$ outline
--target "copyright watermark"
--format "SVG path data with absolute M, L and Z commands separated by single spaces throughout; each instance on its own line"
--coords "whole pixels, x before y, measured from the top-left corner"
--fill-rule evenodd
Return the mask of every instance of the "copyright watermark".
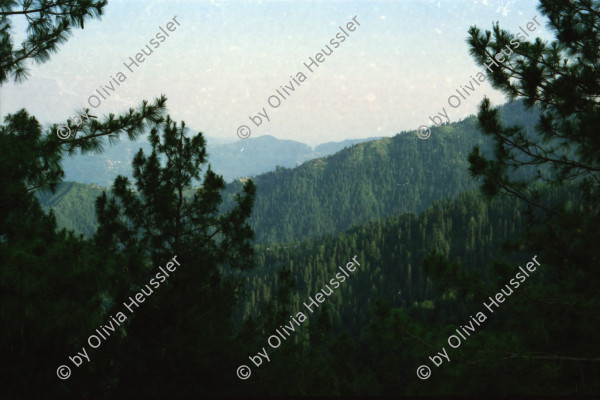
M 303 302 L 304 308 L 312 314 L 316 308 L 320 307 L 319 303 L 325 302 L 325 296 L 329 297 L 335 289 L 339 288 L 341 283 L 345 282 L 346 278 L 349 278 L 351 273 L 357 270 L 357 266 L 361 266 L 357 259 L 358 255 L 356 255 L 346 264 L 346 268 L 338 266 L 339 272 L 328 282 L 334 288 L 330 288 L 328 284 L 315 295 L 315 299 L 309 297 L 310 303 Z M 292 336 L 292 333 L 296 331 L 307 318 L 303 312 L 299 311 L 294 318 L 291 314 L 288 323 L 281 326 L 267 339 L 267 343 L 271 348 L 276 349 L 282 345 L 282 340 L 285 341 Z M 249 360 L 258 368 L 264 363 L 270 362 L 270 357 L 264 346 L 261 351 L 259 351 L 256 356 L 249 356 Z M 237 370 L 238 379 L 245 380 L 251 376 L 251 369 L 246 365 L 240 365 Z M 329 290 L 329 294 L 325 288 L 326 286 Z
M 242 139 L 246 139 L 250 136 L 251 132 L 250 128 L 246 125 L 241 125 L 237 130 L 237 135 Z
M 69 378 L 71 374 L 71 371 L 69 367 L 65 365 L 61 365 L 57 370 L 57 375 L 59 379 L 65 380 Z
M 251 374 L 251 370 L 248 366 L 244 365 L 241 365 L 237 370 L 237 375 L 240 379 L 244 380 L 249 378 Z
M 417 375 L 420 379 L 425 380 L 429 378 L 431 374 L 431 370 L 429 366 L 425 365 L 421 365 L 421 366 L 417 368 Z
M 153 289 L 158 289 L 161 285 L 170 276 L 169 272 L 173 273 L 181 264 L 177 260 L 177 254 L 165 265 L 166 270 L 159 266 L 160 272 L 157 273 L 142 290 L 134 295 L 135 299 L 130 295 L 129 302 L 125 301 L 123 304 L 128 311 L 133 315 L 136 308 L 139 308 L 139 303 L 143 303 L 147 297 L 154 293 Z M 111 331 L 113 335 L 120 326 L 129 319 L 123 311 L 116 312 L 116 318 L 111 314 L 107 324 L 102 325 L 98 328 L 88 338 L 87 342 L 90 349 L 98 349 L 111 335 Z M 91 363 L 91 350 L 88 354 L 88 349 L 83 345 L 81 351 L 77 351 L 76 355 L 68 357 L 72 364 L 77 368 L 83 365 L 84 360 Z M 64 380 L 68 379 L 71 375 L 71 370 L 69 366 L 63 364 L 58 367 L 56 372 L 59 379 Z M 247 377 L 249 377 L 249 371 Z
M 493 297 L 489 296 L 489 305 L 484 300 L 483 304 L 490 313 L 486 315 L 483 311 L 479 311 L 475 316 L 471 315 L 468 321 L 455 330 L 447 339 L 448 344 L 452 349 L 456 349 L 460 347 L 462 343 L 467 341 L 470 336 L 475 333 L 482 324 L 494 313 L 494 309 L 498 309 L 503 302 L 518 288 L 524 283 L 531 273 L 535 271 L 537 267 L 541 265 L 537 260 L 537 255 L 534 256 L 526 265 L 527 271 L 519 265 L 519 270 L 514 277 Z M 434 355 L 428 357 L 433 365 L 438 368 L 445 363 L 450 363 L 449 351 L 442 346 L 442 352 L 438 352 Z M 431 368 L 427 365 L 422 365 L 417 368 L 417 375 L 420 379 L 425 380 L 429 378 L 431 374 Z
M 303 82 L 307 80 L 307 75 L 314 73 L 320 65 L 325 62 L 334 52 L 346 39 L 350 37 L 350 33 L 355 31 L 360 24 L 357 20 L 357 15 L 352 20 L 346 23 L 344 27 L 338 26 L 339 30 L 335 36 L 313 57 L 309 57 L 310 63 L 304 62 L 303 64 L 306 70 L 297 72 L 295 76 L 291 75 L 287 84 L 280 85 L 279 89 L 275 89 L 272 95 L 267 98 L 267 103 L 272 109 L 276 109 L 298 89 Z M 271 122 L 265 105 L 256 115 L 249 115 L 250 120 L 257 128 L 264 122 Z M 237 135 L 242 139 L 247 139 L 251 134 L 250 128 L 246 125 L 240 125 L 237 130 Z
M 431 132 L 430 128 L 424 125 L 421 125 L 417 130 L 417 135 L 420 139 L 424 139 L 424 140 L 429 138 L 431 134 Z
M 82 117 L 85 117 L 89 123 L 90 118 L 98 118 L 95 116 L 91 116 L 87 114 L 87 110 L 84 110 L 83 113 L 77 116 L 68 118 L 68 122 L 67 125 L 62 125 L 57 128 L 56 133 L 60 140 L 64 140 L 68 139 L 71 135 L 71 130 L 69 125 L 76 128 L 80 126 L 84 122 Z

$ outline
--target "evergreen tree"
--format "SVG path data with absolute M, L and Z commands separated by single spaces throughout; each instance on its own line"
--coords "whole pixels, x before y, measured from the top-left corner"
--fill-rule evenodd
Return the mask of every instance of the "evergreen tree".
M 74 26 L 84 29 L 84 24 L 87 19 L 100 17 L 107 2 L 106 0 L 5 0 L 0 3 L 0 73 L 0 85 L 12 77 L 16 81 L 24 81 L 28 75 L 27 62 L 31 60 L 41 63 L 46 61 L 50 58 L 50 54 L 56 52 L 60 44 L 65 43 Z M 27 37 L 17 49 L 11 39 L 10 31 L 12 27 L 10 17 L 14 16 L 26 16 L 28 24 Z
M 120 286 L 127 286 L 127 278 L 121 275 L 123 263 L 138 271 L 141 259 L 127 259 L 94 247 L 92 243 L 65 231 L 57 232 L 54 214 L 44 214 L 34 191 L 55 190 L 64 175 L 61 166 L 61 158 L 75 152 L 102 151 L 103 139 L 107 136 L 113 144 L 123 132 L 134 140 L 150 125 L 163 121 L 166 99 L 163 95 L 152 104 L 144 101 L 138 110 L 131 109 L 119 116 L 110 115 L 99 120 L 89 119 L 76 128 L 69 123 L 74 138 L 62 140 L 55 135 L 57 124 L 45 129 L 24 110 L 6 116 L 0 129 L 0 142 L 4 150 L 0 156 L 0 277 L 0 358 L 4 360 L 0 382 L 3 395 L 14 396 L 65 395 L 69 393 L 91 394 L 110 386 L 114 380 L 114 371 L 106 369 L 99 373 L 105 363 L 90 364 L 89 369 L 76 369 L 68 360 L 85 344 L 90 333 L 108 318 L 107 298 L 115 297 L 113 283 L 118 282 Z M 0 84 L 12 79 L 18 82 L 27 78 L 27 62 L 46 62 L 75 27 L 83 28 L 86 20 L 101 16 L 106 1 L 85 1 L 61 0 L 51 1 L 11 0 L 0 2 Z M 25 16 L 25 39 L 19 48 L 14 47 L 12 19 Z M 61 364 L 70 365 L 75 379 L 64 381 L 58 379 L 55 372 Z
M 493 86 L 506 94 L 512 100 L 520 97 L 528 107 L 536 106 L 542 111 L 540 120 L 533 131 L 516 126 L 505 127 L 499 119 L 498 112 L 492 109 L 489 100 L 483 100 L 478 118 L 483 132 L 494 141 L 493 157 L 487 158 L 476 146 L 469 159 L 472 176 L 484 178 L 482 189 L 487 196 L 506 195 L 516 196 L 551 215 L 560 212 L 540 202 L 540 183 L 555 185 L 574 180 L 581 184 L 581 189 L 593 196 L 597 196 L 598 175 L 600 171 L 600 143 L 597 135 L 600 125 L 600 72 L 598 66 L 600 55 L 600 2 L 596 0 L 544 0 L 538 8 L 548 19 L 547 27 L 556 34 L 556 40 L 546 44 L 538 38 L 534 43 L 522 42 L 517 45 L 510 44 L 513 35 L 494 24 L 493 32 L 482 33 L 476 26 L 469 30 L 470 52 L 482 67 L 501 50 L 508 60 L 491 69 L 483 68 Z M 529 166 L 535 168 L 535 175 L 518 174 Z
M 220 192 L 226 187 L 223 179 L 212 172 L 210 166 L 206 169 L 201 186 L 196 188 L 192 199 L 185 198 L 184 191 L 191 189 L 192 182 L 199 179 L 206 160 L 206 143 L 201 133 L 191 138 L 185 135 L 185 124 L 179 126 L 168 117 L 162 124 L 150 132 L 151 154 L 146 156 L 141 149 L 133 160 L 135 187 L 123 176 L 116 177 L 110 198 L 105 192 L 97 201 L 99 228 L 95 238 L 97 244 L 111 252 L 140 253 L 148 259 L 146 280 L 138 282 L 123 300 L 143 290 L 147 298 L 138 309 L 135 305 L 131 325 L 127 330 L 128 340 L 124 343 L 122 376 L 116 389 L 121 393 L 172 394 L 176 393 L 195 394 L 219 393 L 230 390 L 232 380 L 237 379 L 231 370 L 242 349 L 236 343 L 232 316 L 241 286 L 241 280 L 233 278 L 227 271 L 253 267 L 253 250 L 249 242 L 253 234 L 246 221 L 250 214 L 255 192 L 251 179 L 245 183 L 242 194 L 237 195 L 236 206 L 224 213 L 219 212 Z M 181 266 L 160 287 L 144 286 L 174 255 Z M 118 304 L 116 309 L 123 309 L 124 305 Z
M 481 189 L 487 197 L 510 196 L 526 202 L 524 231 L 505 246 L 521 264 L 536 255 L 541 264 L 536 273 L 505 302 L 502 312 L 494 313 L 491 321 L 461 348 L 463 354 L 455 356 L 452 368 L 445 373 L 444 387 L 436 393 L 481 393 L 491 391 L 496 394 L 599 394 L 600 390 L 598 367 L 600 345 L 595 338 L 599 328 L 600 291 L 596 283 L 600 280 L 600 249 L 597 245 L 600 222 L 599 192 L 600 146 L 598 135 L 600 128 L 600 3 L 596 0 L 542 0 L 538 8 L 557 38 L 550 43 L 521 41 L 518 47 L 509 43 L 514 36 L 495 24 L 492 31 L 482 32 L 474 26 L 469 31 L 470 52 L 481 67 L 503 49 L 507 59 L 491 70 L 483 68 L 493 86 L 501 90 L 512 99 L 522 98 L 527 106 L 541 108 L 541 117 L 534 130 L 504 125 L 487 98 L 482 102 L 478 119 L 484 134 L 492 139 L 494 146 L 491 152 L 475 147 L 469 157 L 470 171 L 475 178 L 483 178 Z M 489 296 L 498 292 L 514 274 L 517 264 L 506 259 L 494 263 L 482 280 L 476 279 L 454 263 L 435 258 L 425 262 L 431 278 L 446 286 L 454 284 L 458 289 L 455 298 L 475 312 Z M 454 293 L 446 288 L 445 295 Z M 440 326 L 440 337 L 445 329 Z

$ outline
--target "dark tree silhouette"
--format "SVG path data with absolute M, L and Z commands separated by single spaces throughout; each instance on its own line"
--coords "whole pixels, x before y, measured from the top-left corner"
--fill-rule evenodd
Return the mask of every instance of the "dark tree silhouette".
M 232 315 L 242 286 L 241 281 L 232 277 L 228 271 L 253 267 L 253 250 L 250 243 L 253 233 L 247 223 L 254 199 L 255 188 L 251 180 L 245 182 L 242 194 L 237 194 L 235 207 L 223 213 L 219 208 L 224 181 L 208 167 L 198 187 L 191 187 L 199 179 L 202 168 L 207 163 L 205 141 L 201 133 L 190 138 L 185 135 L 185 123 L 178 126 L 168 118 L 150 132 L 151 154 L 146 156 L 140 148 L 132 163 L 135 187 L 123 176 L 116 177 L 111 198 L 104 193 L 97 201 L 99 227 L 96 237 L 97 245 L 111 252 L 135 253 L 146 256 L 150 261 L 146 269 L 149 273 L 144 281 L 131 282 L 134 288 L 124 295 L 123 301 L 141 289 L 152 294 L 136 312 L 132 320 L 122 354 L 128 354 L 115 362 L 124 364 L 117 390 L 138 394 L 194 394 L 223 393 L 234 376 L 230 371 L 239 355 Z M 144 285 L 174 255 L 181 265 L 166 282 L 154 290 Z M 194 192 L 190 197 L 184 195 L 190 190 Z M 125 309 L 119 302 L 116 309 Z

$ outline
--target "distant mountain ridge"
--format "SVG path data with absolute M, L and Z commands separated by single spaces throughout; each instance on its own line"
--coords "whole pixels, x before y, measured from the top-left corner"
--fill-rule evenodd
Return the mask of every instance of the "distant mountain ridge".
M 361 142 L 378 139 L 374 138 L 356 139 L 322 144 L 313 148 L 303 143 L 291 140 L 278 139 L 269 135 L 237 141 L 233 143 L 223 143 L 223 139 L 206 138 L 208 158 L 214 172 L 223 176 L 227 183 L 239 177 L 255 176 L 259 174 L 275 170 L 277 166 L 286 167 L 295 167 L 309 160 L 332 154 L 346 147 Z M 126 140 L 114 146 L 107 146 L 102 154 L 77 155 L 67 158 L 63 162 L 63 168 L 65 172 L 65 181 L 71 181 L 110 187 L 117 175 L 131 177 L 131 161 L 140 148 L 148 155 L 151 150 L 151 145 L 144 139 L 134 142 Z
M 309 161 L 294 169 L 283 168 L 256 177 L 257 195 L 250 221 L 257 243 L 274 243 L 291 242 L 321 235 L 344 231 L 355 225 L 410 213 L 418 214 L 430 206 L 436 201 L 453 199 L 461 193 L 475 189 L 478 183 L 470 177 L 468 156 L 475 145 L 479 145 L 484 155 L 493 151 L 490 139 L 482 135 L 475 115 L 460 121 L 431 128 L 431 137 L 425 140 L 419 139 L 414 132 L 404 132 L 392 137 L 356 144 L 333 155 Z M 540 117 L 536 110 L 527 110 L 521 101 L 504 104 L 498 109 L 506 125 L 519 125 L 531 131 Z M 241 190 L 242 183 L 238 180 L 227 186 L 224 209 L 231 207 L 234 194 Z
M 276 243 L 289 242 L 326 234 L 344 231 L 355 225 L 410 213 L 418 214 L 436 201 L 456 198 L 460 193 L 474 189 L 477 184 L 469 175 L 467 158 L 474 145 L 480 145 L 484 152 L 491 150 L 490 141 L 480 133 L 476 117 L 472 116 L 461 121 L 431 128 L 431 137 L 426 140 L 418 139 L 414 132 L 403 132 L 393 137 L 355 144 L 332 155 L 309 161 L 296 168 L 280 168 L 253 178 L 257 188 L 256 202 L 249 222 L 255 233 L 255 243 Z M 55 210 L 59 226 L 71 228 L 87 235 L 93 233 L 96 220 L 94 212 L 88 214 L 83 209 L 75 214 L 84 220 L 77 222 L 63 220 L 75 207 L 92 211 L 97 189 L 90 189 L 86 195 L 85 185 L 71 183 L 73 194 L 61 192 L 59 200 L 52 196 L 41 198 L 42 206 Z M 524 108 L 520 102 L 503 105 L 500 111 L 506 123 L 521 125 L 531 130 L 538 120 L 538 113 Z M 235 194 L 240 192 L 242 183 L 238 178 L 225 188 L 223 210 L 231 207 Z M 243 141 L 258 152 L 262 142 Z M 264 137 L 259 139 L 268 142 L 278 139 Z

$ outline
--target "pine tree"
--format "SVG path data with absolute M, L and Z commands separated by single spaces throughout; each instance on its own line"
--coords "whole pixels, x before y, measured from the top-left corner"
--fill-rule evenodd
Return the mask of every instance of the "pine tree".
M 534 133 L 515 126 L 505 127 L 499 120 L 497 111 L 492 109 L 488 98 L 482 102 L 478 120 L 484 133 L 493 139 L 495 145 L 492 157 L 485 156 L 477 146 L 469 157 L 470 169 L 474 177 L 484 177 L 482 189 L 486 195 L 513 195 L 552 215 L 559 211 L 541 202 L 540 183 L 555 185 L 571 181 L 578 182 L 582 190 L 596 197 L 600 164 L 600 142 L 597 135 L 600 125 L 600 72 L 598 66 L 600 55 L 600 2 L 596 0 L 544 0 L 539 7 L 540 12 L 548 18 L 548 27 L 556 34 L 556 40 L 546 44 L 541 39 L 510 45 L 513 35 L 494 24 L 493 32 L 483 32 L 472 26 L 469 31 L 470 51 L 479 65 L 489 64 L 489 59 L 507 47 L 512 50 L 504 63 L 491 69 L 483 68 L 493 86 L 507 95 L 511 100 L 522 98 L 527 107 L 537 106 L 543 111 Z
M 226 212 L 220 211 L 221 193 L 225 186 L 223 178 L 213 173 L 209 164 L 199 187 L 193 187 L 206 163 L 206 144 L 202 133 L 188 138 L 184 122 L 179 126 L 168 117 L 164 123 L 153 128 L 150 134 L 152 153 L 146 156 L 140 148 L 132 163 L 135 186 L 122 176 L 116 177 L 110 197 L 105 193 L 96 200 L 99 228 L 95 238 L 97 244 L 115 252 L 139 252 L 149 259 L 146 279 L 128 293 L 130 297 L 142 289 L 153 290 L 144 286 L 151 277 L 175 255 L 181 265 L 166 282 L 151 292 L 151 297 L 135 312 L 128 333 L 127 349 L 134 349 L 123 362 L 127 367 L 117 388 L 125 393 L 170 394 L 176 393 L 195 394 L 219 393 L 228 390 L 235 376 L 230 370 L 241 351 L 236 343 L 232 317 L 242 283 L 240 279 L 234 278 L 227 271 L 251 269 L 253 250 L 250 244 L 253 234 L 247 223 L 254 199 L 255 188 L 251 180 L 245 182 L 242 193 L 236 196 L 236 206 Z M 215 371 L 221 371 L 223 375 L 218 379 L 213 378 Z M 190 199 L 184 193 L 190 190 L 196 191 Z
M 107 0 L 55 0 L 51 1 L 43 0 L 5 0 L 0 3 L 0 60 L 0 84 L 4 83 L 12 76 L 15 81 L 23 81 L 28 77 L 27 61 L 31 60 L 41 63 L 46 61 L 50 58 L 50 54 L 56 52 L 60 44 L 65 43 L 74 26 L 83 29 L 85 21 L 91 18 L 100 18 L 107 3 Z M 10 17 L 15 16 L 26 16 L 28 24 L 27 36 L 19 48 L 15 48 L 10 33 L 12 27 Z
M 500 371 L 509 369 L 522 378 L 510 380 L 513 392 L 599 394 L 600 386 L 596 364 L 600 358 L 600 344 L 594 338 L 599 328 L 600 291 L 597 284 L 600 279 L 600 249 L 597 245 L 600 228 L 600 136 L 600 2 L 596 0 L 542 0 L 538 8 L 556 39 L 548 43 L 538 39 L 532 42 L 522 40 L 518 47 L 510 44 L 513 35 L 494 24 L 492 33 L 471 27 L 468 40 L 471 53 L 481 67 L 508 45 L 513 48 L 506 61 L 491 70 L 484 69 L 493 86 L 503 92 L 511 99 L 524 99 L 525 105 L 541 109 L 541 118 L 533 131 L 517 126 L 504 126 L 487 98 L 482 102 L 478 117 L 481 128 L 494 142 L 493 152 L 487 153 L 475 147 L 469 158 L 472 176 L 483 178 L 482 192 L 490 197 L 511 196 L 526 202 L 527 230 L 512 243 L 511 249 L 521 251 L 521 260 L 537 254 L 542 263 L 537 276 L 532 276 L 507 308 L 511 315 L 505 317 L 507 322 L 494 321 L 498 330 L 489 334 L 486 352 L 476 363 Z M 515 264 L 503 262 L 495 264 L 490 287 L 503 284 L 514 272 Z M 503 393 L 508 393 L 505 379 L 493 384 Z M 556 196 L 557 190 L 573 193 L 574 202 L 563 196 Z M 533 369 L 539 371 L 534 378 L 526 372 Z
M 103 391 L 115 381 L 115 371 L 105 367 L 110 364 L 109 352 L 100 355 L 88 369 L 82 368 L 72 372 L 78 379 L 62 382 L 53 372 L 60 364 L 70 364 L 68 357 L 81 349 L 90 333 L 108 318 L 108 299 L 117 297 L 118 291 L 128 286 L 131 275 L 124 274 L 123 265 L 134 271 L 140 270 L 141 258 L 123 258 L 65 231 L 57 232 L 54 214 L 44 214 L 34 191 L 55 190 L 64 175 L 60 159 L 75 152 L 102 152 L 104 137 L 114 144 L 123 132 L 134 140 L 149 127 L 162 122 L 167 100 L 163 95 L 151 104 L 144 100 L 138 110 L 131 109 L 119 116 L 109 115 L 100 119 L 96 116 L 75 127 L 68 123 L 73 136 L 65 141 L 56 136 L 57 123 L 45 129 L 25 109 L 6 116 L 0 129 L 0 143 L 4 149 L 0 157 L 0 271 L 0 324 L 2 331 L 0 342 L 0 358 L 5 361 L 0 379 L 3 394 L 10 396 L 66 395 L 71 392 L 83 396 Z M 27 79 L 27 62 L 47 62 L 75 28 L 84 28 L 85 21 L 100 17 L 107 1 L 42 0 L 0 1 L 0 84 L 12 79 L 17 82 Z M 15 35 L 12 20 L 25 16 L 25 40 L 18 47 L 13 42 Z

